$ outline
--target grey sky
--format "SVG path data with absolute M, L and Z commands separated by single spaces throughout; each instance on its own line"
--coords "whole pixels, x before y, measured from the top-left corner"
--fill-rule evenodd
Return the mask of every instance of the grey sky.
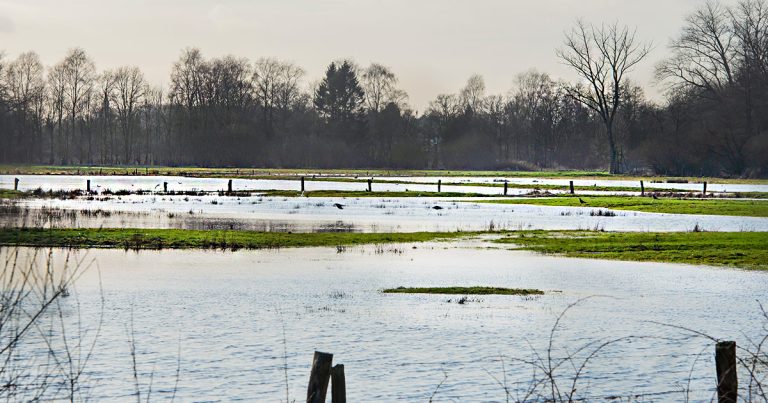
M 36 50 L 47 65 L 55 64 L 70 47 L 83 46 L 101 69 L 124 65 L 138 65 L 153 84 L 167 84 L 171 65 L 183 47 L 199 46 L 207 57 L 235 54 L 253 60 L 263 56 L 271 56 L 294 61 L 308 71 L 308 82 L 317 80 L 330 60 L 350 57 L 363 66 L 373 61 L 392 67 L 415 108 L 421 111 L 438 93 L 455 93 L 473 72 L 484 76 L 489 93 L 506 93 L 512 86 L 516 74 L 534 68 L 560 78 L 573 79 L 574 75 L 558 62 L 554 51 L 562 42 L 563 33 L 578 17 L 594 23 L 618 21 L 637 28 L 639 38 L 653 42 L 655 47 L 649 58 L 633 74 L 635 81 L 646 87 L 652 97 L 658 94 L 651 86 L 653 65 L 666 55 L 669 39 L 679 31 L 685 16 L 705 0 L 326 0 L 0 0 L 0 48 L 10 58 L 25 50 Z

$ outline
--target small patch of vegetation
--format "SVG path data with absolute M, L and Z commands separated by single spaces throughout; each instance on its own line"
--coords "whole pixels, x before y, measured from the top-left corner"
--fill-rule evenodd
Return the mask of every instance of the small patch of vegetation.
M 0 245 L 13 246 L 91 248 L 156 249 L 258 249 L 325 246 L 337 247 L 347 245 L 353 245 L 422 242 L 466 237 L 475 234 L 466 232 L 367 233 L 288 233 L 221 230 L 140 229 L 46 229 L 0 228 Z
M 739 267 L 747 269 L 768 270 L 768 232 L 705 232 L 697 226 L 690 232 L 660 233 L 638 233 L 587 231 L 533 231 L 509 233 L 494 242 L 514 244 L 522 249 L 551 254 L 560 254 L 570 257 L 608 259 L 631 261 L 651 261 Z
M 480 201 L 485 203 L 518 204 L 554 206 L 602 208 L 659 213 L 682 214 L 715 215 L 742 216 L 768 217 L 768 201 L 756 200 L 665 198 L 614 196 L 583 196 L 577 197 L 570 196 L 566 197 L 526 198 Z
M 418 287 L 414 288 L 400 287 L 382 290 L 383 293 L 387 293 L 396 294 L 398 293 L 413 294 L 468 295 L 521 295 L 525 296 L 530 295 L 544 295 L 543 291 L 535 289 L 518 289 L 512 288 L 490 287 L 475 286 L 471 287 Z
M 25 194 L 23 193 L 24 192 L 7 189 L 0 189 L 0 199 L 15 199 L 20 198 Z

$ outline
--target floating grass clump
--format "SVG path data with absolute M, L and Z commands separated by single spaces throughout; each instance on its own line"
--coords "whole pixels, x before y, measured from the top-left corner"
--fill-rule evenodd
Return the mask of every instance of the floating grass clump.
M 400 287 L 382 290 L 383 293 L 398 294 L 429 294 L 452 295 L 520 295 L 524 296 L 533 295 L 544 295 L 543 291 L 535 289 L 520 289 L 512 288 L 490 287 L 475 286 L 471 287 L 416 287 L 412 288 L 406 287 Z

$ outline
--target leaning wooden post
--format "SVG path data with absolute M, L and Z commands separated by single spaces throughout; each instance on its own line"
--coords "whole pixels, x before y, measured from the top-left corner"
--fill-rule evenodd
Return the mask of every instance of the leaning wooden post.
M 436 188 L 438 188 L 437 192 L 440 193 L 441 191 L 441 181 L 439 178 L 438 183 L 438 187 Z
M 703 196 L 706 196 L 707 188 L 707 183 L 705 180 L 703 183 Z
M 333 355 L 328 353 L 324 353 L 315 351 L 311 371 L 307 394 L 307 403 L 325 403 L 330 375 Z
M 304 193 L 305 189 L 305 178 L 303 175 L 301 178 L 301 192 Z
M 509 181 L 505 180 L 504 185 L 504 196 L 507 196 L 508 192 L 508 182 Z
M 368 182 L 368 192 L 372 192 L 372 179 L 368 179 L 367 184 Z
M 18 191 L 18 190 L 19 180 L 20 182 L 19 178 L 14 178 L 14 191 Z
M 331 372 L 331 381 L 332 403 L 346 403 L 346 390 L 345 383 L 344 364 L 339 364 L 332 367 Z
M 231 178 L 228 182 L 228 192 L 231 193 L 232 193 L 233 189 L 232 191 L 232 182 Z
M 570 193 L 571 195 L 575 194 L 574 187 L 574 183 L 573 181 L 569 181 Z
M 718 385 L 717 383 L 718 403 L 736 403 L 738 396 L 738 385 L 736 359 L 736 343 L 733 341 L 724 341 L 716 343 L 716 356 L 715 354 Z
M 91 192 L 91 182 L 89 178 L 86 183 L 86 192 L 89 193 Z
M 644 196 L 644 183 L 641 179 L 640 183 L 641 191 L 641 196 Z

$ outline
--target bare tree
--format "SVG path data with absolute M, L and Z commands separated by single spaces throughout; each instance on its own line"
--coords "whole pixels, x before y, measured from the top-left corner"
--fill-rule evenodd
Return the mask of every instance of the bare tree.
M 70 128 L 69 133 L 65 138 L 65 142 L 64 159 L 66 163 L 71 163 L 71 157 L 69 148 L 71 138 L 75 136 L 78 120 L 80 119 L 87 108 L 90 94 L 93 89 L 95 74 L 95 68 L 94 64 L 84 51 L 78 47 L 69 51 L 66 57 L 61 63 L 61 68 L 63 75 L 65 102 L 66 109 L 68 113 Z M 82 150 L 82 146 L 80 147 L 80 160 L 83 162 Z M 80 133 L 82 136 L 82 124 L 80 127 Z
M 377 63 L 372 63 L 369 67 L 365 69 L 362 75 L 362 84 L 365 94 L 365 100 L 368 110 L 376 113 L 380 112 L 390 103 L 395 103 L 399 107 L 404 109 L 408 94 L 397 88 L 398 79 L 394 73 L 387 67 Z
M 476 113 L 482 112 L 486 86 L 483 77 L 477 74 L 474 74 L 469 78 L 465 87 L 460 92 L 460 98 L 462 103 L 465 108 L 469 108 Z
M 686 23 L 679 37 L 671 43 L 672 57 L 657 66 L 657 76 L 661 79 L 669 79 L 672 84 L 672 89 L 687 88 L 698 89 L 697 94 L 715 99 L 720 97 L 723 90 L 734 83 L 734 63 L 737 50 L 735 44 L 735 37 L 733 28 L 730 22 L 728 10 L 717 3 L 707 2 L 704 6 L 686 18 Z
M 124 152 L 124 161 L 128 163 L 137 161 L 134 148 L 135 140 L 133 135 L 138 111 L 138 107 L 145 92 L 146 84 L 143 74 L 137 67 L 120 67 L 114 71 L 113 75 L 114 85 L 114 90 L 112 96 L 112 103 L 115 107 L 123 138 Z
M 42 121 L 42 113 L 41 106 L 45 88 L 45 82 L 43 76 L 44 69 L 37 54 L 33 52 L 27 52 L 19 55 L 17 59 L 8 65 L 6 71 L 6 88 L 11 108 L 24 117 L 19 120 L 18 135 L 21 143 L 26 150 L 28 160 L 32 158 L 32 151 L 39 150 Z
M 614 136 L 614 121 L 623 97 L 622 91 L 628 73 L 650 53 L 650 45 L 637 41 L 635 32 L 617 23 L 598 27 L 579 21 L 573 29 L 566 34 L 565 48 L 558 50 L 557 54 L 566 64 L 574 69 L 581 78 L 586 81 L 586 85 L 575 85 L 568 88 L 569 95 L 597 113 L 604 125 L 610 152 L 610 173 L 618 173 L 622 170 L 619 155 L 619 147 Z

